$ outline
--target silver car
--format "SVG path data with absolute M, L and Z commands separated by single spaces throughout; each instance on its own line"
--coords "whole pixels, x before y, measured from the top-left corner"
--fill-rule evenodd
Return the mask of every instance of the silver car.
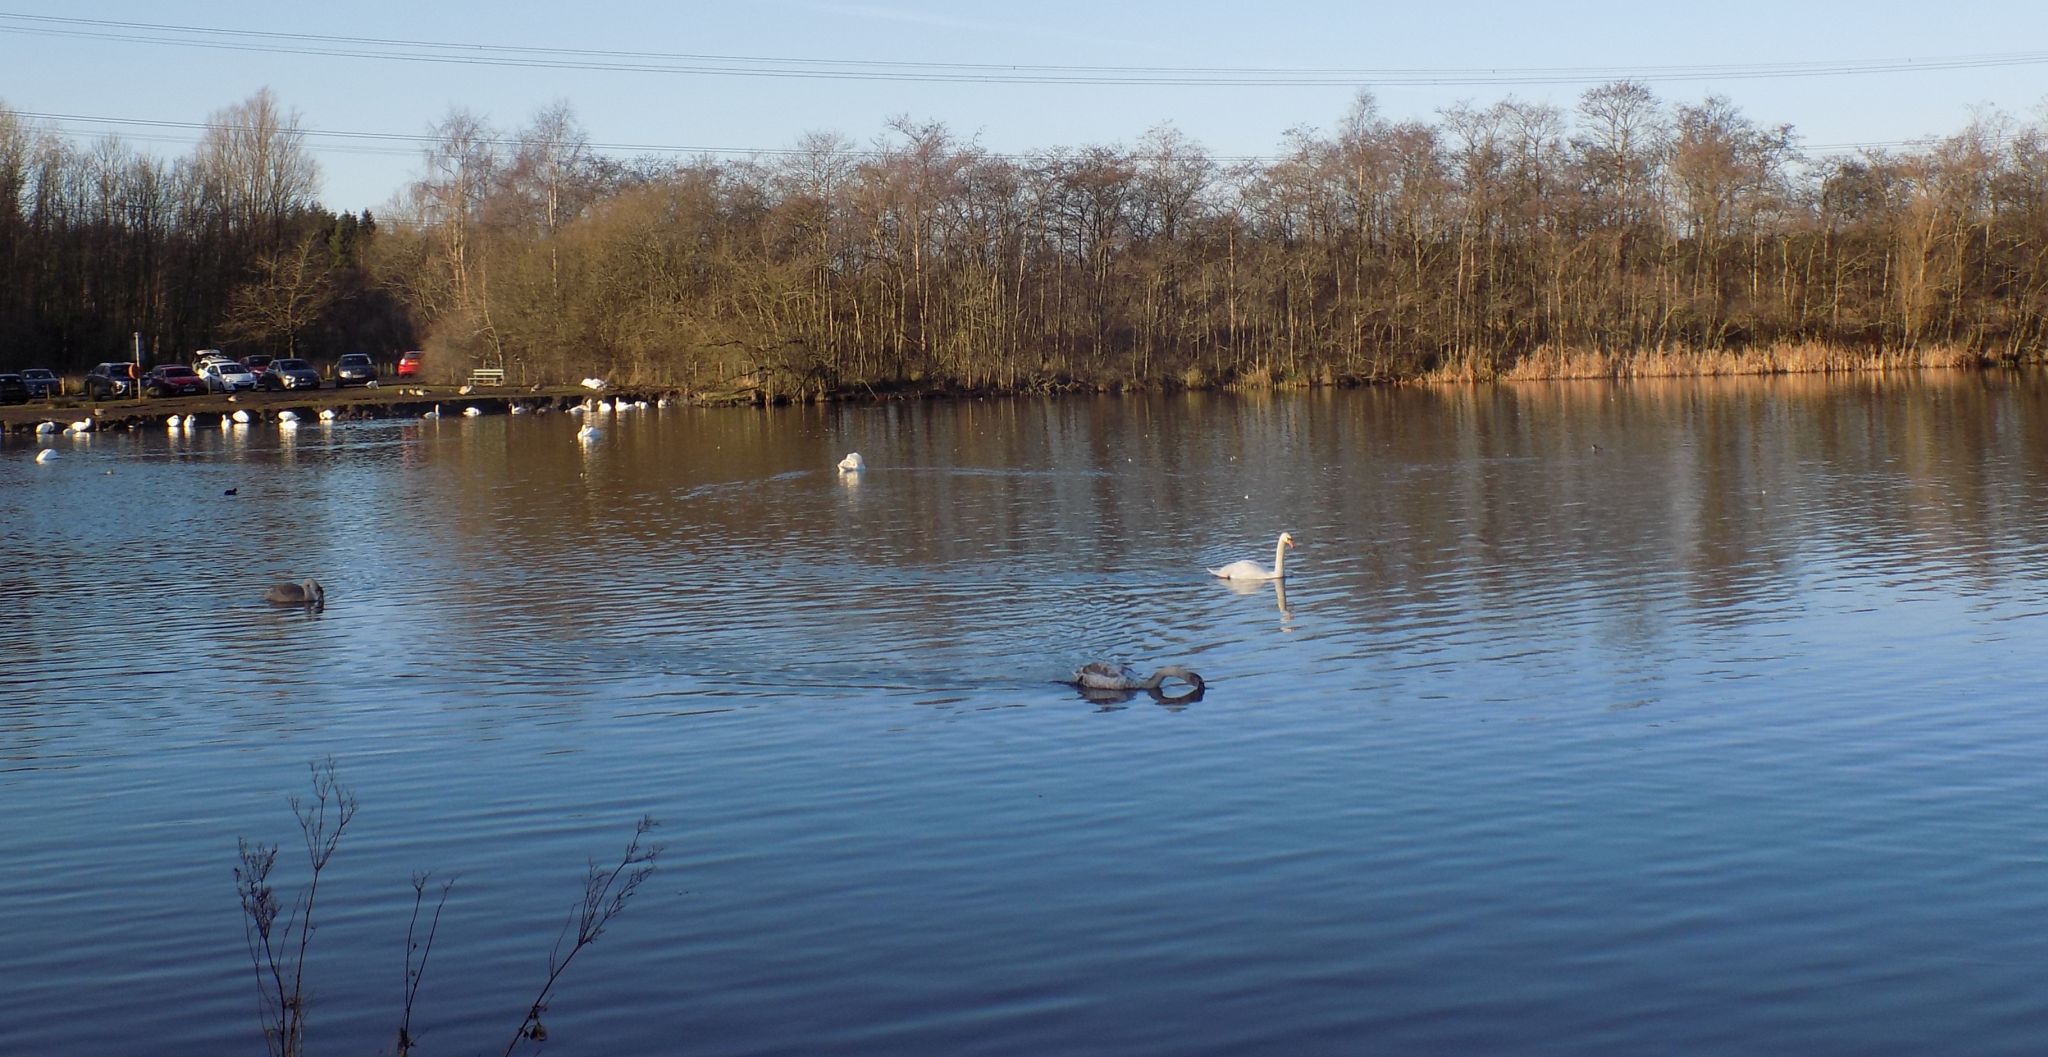
M 238 361 L 208 358 L 194 368 L 206 381 L 210 390 L 217 392 L 233 392 L 256 389 L 258 381 L 257 376 Z

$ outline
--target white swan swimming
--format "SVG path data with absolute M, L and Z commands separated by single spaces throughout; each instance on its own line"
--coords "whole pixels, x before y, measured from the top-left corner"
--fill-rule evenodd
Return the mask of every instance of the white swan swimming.
M 39 435 L 57 434 L 61 429 L 56 422 L 52 421 L 45 421 L 38 423 L 34 432 Z
M 337 418 L 337 414 L 334 408 L 325 408 L 320 411 L 318 416 L 320 421 L 325 422 L 332 422 Z
M 515 415 L 528 413 L 528 409 L 524 404 L 514 403 L 509 406 L 508 413 Z
M 293 411 L 287 409 L 279 411 L 276 416 L 277 419 L 280 424 L 295 424 L 299 422 L 299 416 Z
M 462 414 L 466 417 L 478 417 L 484 414 L 483 410 L 473 405 L 465 408 Z
M 424 419 L 438 419 L 441 417 L 440 406 L 437 402 L 431 410 L 420 416 Z
M 1149 677 L 1139 677 L 1136 672 L 1124 665 L 1098 661 L 1089 663 L 1077 671 L 1070 681 L 1086 696 L 1099 699 L 1123 695 L 1136 691 L 1146 691 L 1163 702 L 1175 703 L 1199 700 L 1205 691 L 1205 683 L 1199 674 L 1183 666 L 1172 665 L 1159 668 Z M 1182 694 L 1168 694 L 1161 691 L 1162 683 L 1174 678 L 1186 684 L 1188 689 Z
M 841 473 L 858 473 L 865 470 L 865 461 L 859 453 L 850 453 L 835 466 Z
M 175 431 L 181 428 L 183 424 L 183 420 L 181 416 L 174 414 L 167 417 L 164 424 L 168 430 Z
M 244 410 L 236 410 L 231 417 L 234 423 L 238 425 L 243 425 L 247 424 L 251 421 L 251 417 L 248 411 Z
M 596 438 L 601 432 L 597 427 L 586 424 L 577 431 L 576 436 L 579 441 L 587 442 Z
M 54 460 L 57 454 L 55 450 L 46 448 L 39 451 L 35 457 L 35 462 L 39 464 L 46 464 Z
M 94 422 L 90 419 L 83 419 L 75 421 L 67 428 L 67 432 L 80 433 L 85 433 L 90 432 L 93 428 Z
M 1269 569 L 1251 560 L 1242 560 L 1217 568 L 1207 569 L 1212 575 L 1231 580 L 1276 580 L 1284 578 L 1284 560 L 1286 551 L 1294 546 L 1294 541 L 1290 533 L 1282 532 L 1276 544 L 1274 566 Z
M 228 429 L 231 425 L 231 419 L 225 414 L 220 417 L 220 427 L 224 430 Z

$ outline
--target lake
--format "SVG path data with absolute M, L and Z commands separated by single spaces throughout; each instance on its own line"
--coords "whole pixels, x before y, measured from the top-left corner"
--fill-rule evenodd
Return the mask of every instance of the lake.
M 545 1017 L 551 1054 L 2039 1054 L 2048 1037 L 2048 376 L 1959 373 L 642 411 L 606 416 L 590 445 L 567 414 L 59 437 L 47 466 L 19 434 L 0 445 L 0 965 L 0 1054 L 262 1054 L 256 990 L 235 893 L 237 838 L 287 843 L 276 877 L 286 895 L 307 876 L 288 799 L 327 758 L 361 805 L 322 881 L 307 971 L 309 1054 L 388 1053 L 400 1013 L 412 873 L 454 880 L 412 1020 L 422 1054 L 500 1053 L 535 996 L 588 864 L 616 859 L 643 813 L 659 819 L 660 870 L 566 973 Z M 1192 666 L 1209 682 L 1199 702 L 1090 701 L 1057 681 L 1092 659 Z M 1218 582 L 1203 567 L 1271 555 L 1282 529 L 1297 538 L 1284 588 Z M 324 613 L 265 606 L 265 586 L 314 575 L 329 591 Z M 869 464 L 856 478 L 832 469 L 851 450 Z

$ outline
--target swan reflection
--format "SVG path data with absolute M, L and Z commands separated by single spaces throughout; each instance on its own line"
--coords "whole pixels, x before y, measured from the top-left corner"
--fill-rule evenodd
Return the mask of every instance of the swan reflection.
M 1229 580 L 1223 582 L 1234 595 L 1250 596 L 1264 593 L 1269 585 L 1277 607 L 1283 621 L 1293 620 L 1294 613 L 1288 599 L 1285 585 L 1283 580 L 1261 581 L 1249 581 Z

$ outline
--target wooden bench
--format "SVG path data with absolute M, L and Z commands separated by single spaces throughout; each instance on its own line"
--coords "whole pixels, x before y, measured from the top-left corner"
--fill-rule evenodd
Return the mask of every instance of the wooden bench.
M 501 368 L 475 368 L 470 372 L 469 384 L 473 386 L 503 386 L 506 372 Z

